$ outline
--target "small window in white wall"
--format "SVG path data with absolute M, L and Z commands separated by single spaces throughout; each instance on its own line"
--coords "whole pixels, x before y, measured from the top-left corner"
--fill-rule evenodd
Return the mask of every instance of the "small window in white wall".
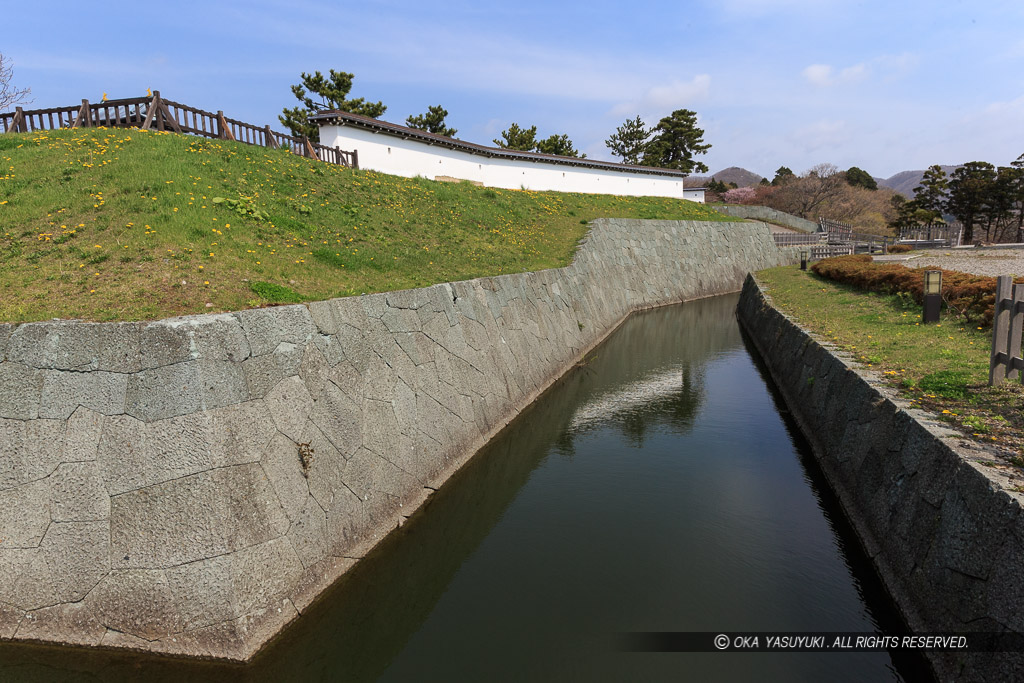
M 387 153 L 390 154 L 391 154 L 391 147 L 388 147 L 387 149 Z

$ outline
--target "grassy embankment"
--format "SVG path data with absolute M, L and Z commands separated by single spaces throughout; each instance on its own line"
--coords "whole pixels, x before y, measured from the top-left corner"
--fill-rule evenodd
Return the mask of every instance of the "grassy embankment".
M 921 307 L 902 297 L 863 292 L 822 278 L 794 267 L 783 267 L 762 271 L 756 274 L 776 305 L 808 329 L 854 355 L 860 362 L 877 371 L 915 405 L 932 412 L 979 441 L 1000 447 L 1016 465 L 1024 466 L 1024 389 L 1016 380 L 994 388 L 987 386 L 992 330 L 967 323 L 946 310 L 939 324 L 921 324 Z
M 229 142 L 132 129 L 83 129 L 0 135 L 0 321 L 31 321 L 56 317 L 95 320 L 138 320 L 426 286 L 434 283 L 568 265 L 589 221 L 602 216 L 694 220 L 731 220 L 702 205 L 680 200 L 492 189 L 351 170 L 278 151 Z

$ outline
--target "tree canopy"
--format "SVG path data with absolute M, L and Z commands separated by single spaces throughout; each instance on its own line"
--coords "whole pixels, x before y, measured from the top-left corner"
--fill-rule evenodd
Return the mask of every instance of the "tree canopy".
M 779 186 L 796 177 L 793 171 L 789 168 L 785 166 L 780 166 L 780 168 L 776 170 L 774 177 L 771 182 L 771 186 Z
M 521 151 L 533 151 L 537 143 L 536 139 L 537 127 L 534 125 L 527 129 L 523 129 L 516 123 L 512 123 L 509 128 L 501 132 L 502 138 L 492 140 L 499 148 Z
M 852 186 L 857 186 L 862 187 L 871 191 L 876 191 L 878 188 L 877 182 L 870 174 L 856 166 L 851 166 L 845 173 L 846 182 Z
M 948 182 L 946 174 L 940 165 L 931 165 L 924 173 L 920 185 L 915 188 L 915 196 L 912 201 L 916 202 L 917 207 L 931 214 L 930 222 L 940 219 L 946 208 L 948 188 Z
M 639 164 L 643 155 L 652 131 L 644 124 L 639 115 L 633 120 L 628 119 L 604 142 L 613 155 L 621 158 L 623 163 L 632 164 Z
M 646 146 L 643 155 L 643 164 L 650 166 L 675 169 L 688 173 L 696 172 L 705 173 L 709 170 L 705 164 L 692 158 L 696 154 L 705 154 L 711 145 L 703 142 L 704 131 L 696 126 L 696 113 L 686 109 L 680 109 L 661 119 L 652 131 L 654 136 Z
M 304 105 L 291 108 L 284 108 L 282 114 L 277 118 L 295 135 L 300 136 L 304 135 L 312 140 L 319 141 L 319 127 L 309 122 L 307 117 L 319 110 L 338 110 L 373 118 L 381 116 L 388 108 L 381 102 L 369 102 L 362 98 L 346 99 L 352 87 L 353 74 L 331 69 L 327 78 L 319 70 L 313 74 L 301 73 L 302 84 L 291 86 L 292 94 Z M 318 102 L 313 96 L 320 97 Z
M 494 139 L 494 143 L 500 148 L 518 151 L 533 151 L 548 154 L 564 156 L 585 158 L 586 154 L 580 155 L 566 134 L 554 134 L 543 140 L 537 140 L 537 126 L 522 128 L 516 123 L 512 123 L 509 128 L 502 132 L 500 139 Z
M 718 194 L 723 194 L 730 189 L 723 181 L 719 181 L 712 177 L 711 180 L 706 183 L 706 189 L 711 192 Z
M 545 139 L 537 142 L 535 148 L 537 152 L 554 155 L 574 157 L 581 157 L 580 153 L 575 149 L 573 144 L 566 134 L 560 135 L 552 135 Z M 582 158 L 586 157 L 585 153 Z
M 975 225 L 987 218 L 986 213 L 992 203 L 997 175 L 995 167 L 987 162 L 971 161 L 956 169 L 949 178 L 949 195 L 945 208 L 963 224 L 963 243 L 973 243 Z
M 448 137 L 452 137 L 457 133 L 457 129 L 447 127 L 445 121 L 446 117 L 449 112 L 440 105 L 429 106 L 426 113 L 419 115 L 407 117 L 406 123 L 409 127 Z

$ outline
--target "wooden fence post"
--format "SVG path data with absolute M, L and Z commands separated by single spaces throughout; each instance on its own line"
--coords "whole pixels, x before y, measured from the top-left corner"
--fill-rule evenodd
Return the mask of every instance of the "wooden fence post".
M 995 386 L 1001 383 L 1007 376 L 1007 370 L 1010 365 L 1009 346 L 1009 334 L 1011 326 L 1011 313 L 1013 308 L 1012 297 L 1012 276 L 998 276 L 997 281 L 997 287 L 995 296 L 992 341 L 992 347 L 990 362 L 989 386 Z
M 86 127 L 91 127 L 91 114 L 89 101 L 86 99 L 82 99 L 82 104 L 79 110 L 78 116 L 71 128 Z
M 278 149 L 279 145 L 274 137 L 271 129 L 269 123 L 265 127 L 265 135 L 267 143 L 267 146 L 273 149 Z
M 1011 323 L 1009 327 L 1009 335 L 1007 349 L 1008 358 L 1006 378 L 1011 380 L 1018 379 L 1024 384 L 1024 373 L 1019 372 L 1023 364 L 1021 360 L 1022 331 L 1024 333 L 1024 284 L 1014 284 L 1013 293 L 1010 309 Z
M 159 109 L 160 99 L 160 95 L 159 91 L 153 91 L 152 97 L 147 107 L 147 114 L 141 126 L 142 129 L 151 129 L 154 119 Z
M 320 159 L 316 153 L 315 149 L 310 141 L 307 136 L 304 135 L 302 138 L 305 148 L 311 158 L 315 160 Z
M 11 124 L 10 132 L 28 132 L 23 109 L 20 106 L 16 108 L 15 115 Z
M 218 131 L 218 135 L 221 139 L 236 140 L 227 123 L 222 110 L 217 111 Z

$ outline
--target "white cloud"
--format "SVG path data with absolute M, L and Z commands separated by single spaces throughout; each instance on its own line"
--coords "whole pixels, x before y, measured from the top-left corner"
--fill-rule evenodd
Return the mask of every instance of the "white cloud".
M 903 77 L 909 74 L 916 69 L 920 62 L 920 57 L 912 53 L 904 53 L 896 55 L 883 55 L 872 60 L 872 64 L 889 80 Z
M 707 74 L 699 74 L 687 83 L 675 80 L 666 85 L 652 86 L 638 98 L 615 105 L 609 113 L 614 116 L 634 115 L 638 112 L 647 115 L 664 115 L 676 109 L 687 106 L 707 98 L 710 92 L 711 76 Z
M 998 118 L 1006 117 L 1006 123 L 1013 123 L 1018 127 L 1024 114 L 1024 95 L 1010 101 L 1004 101 L 994 102 L 988 105 L 984 110 L 985 114 Z
M 842 69 L 836 75 L 832 66 L 823 64 L 814 64 L 805 68 L 802 72 L 803 77 L 814 86 L 824 87 L 859 81 L 867 77 L 868 73 L 868 66 L 862 62 Z
M 816 64 L 807 67 L 803 70 L 802 74 L 804 78 L 814 85 L 821 86 L 826 86 L 831 84 L 832 67 L 828 65 Z
M 841 71 L 837 80 L 842 83 L 859 81 L 864 79 L 868 74 L 868 67 L 862 63 L 845 68 Z

